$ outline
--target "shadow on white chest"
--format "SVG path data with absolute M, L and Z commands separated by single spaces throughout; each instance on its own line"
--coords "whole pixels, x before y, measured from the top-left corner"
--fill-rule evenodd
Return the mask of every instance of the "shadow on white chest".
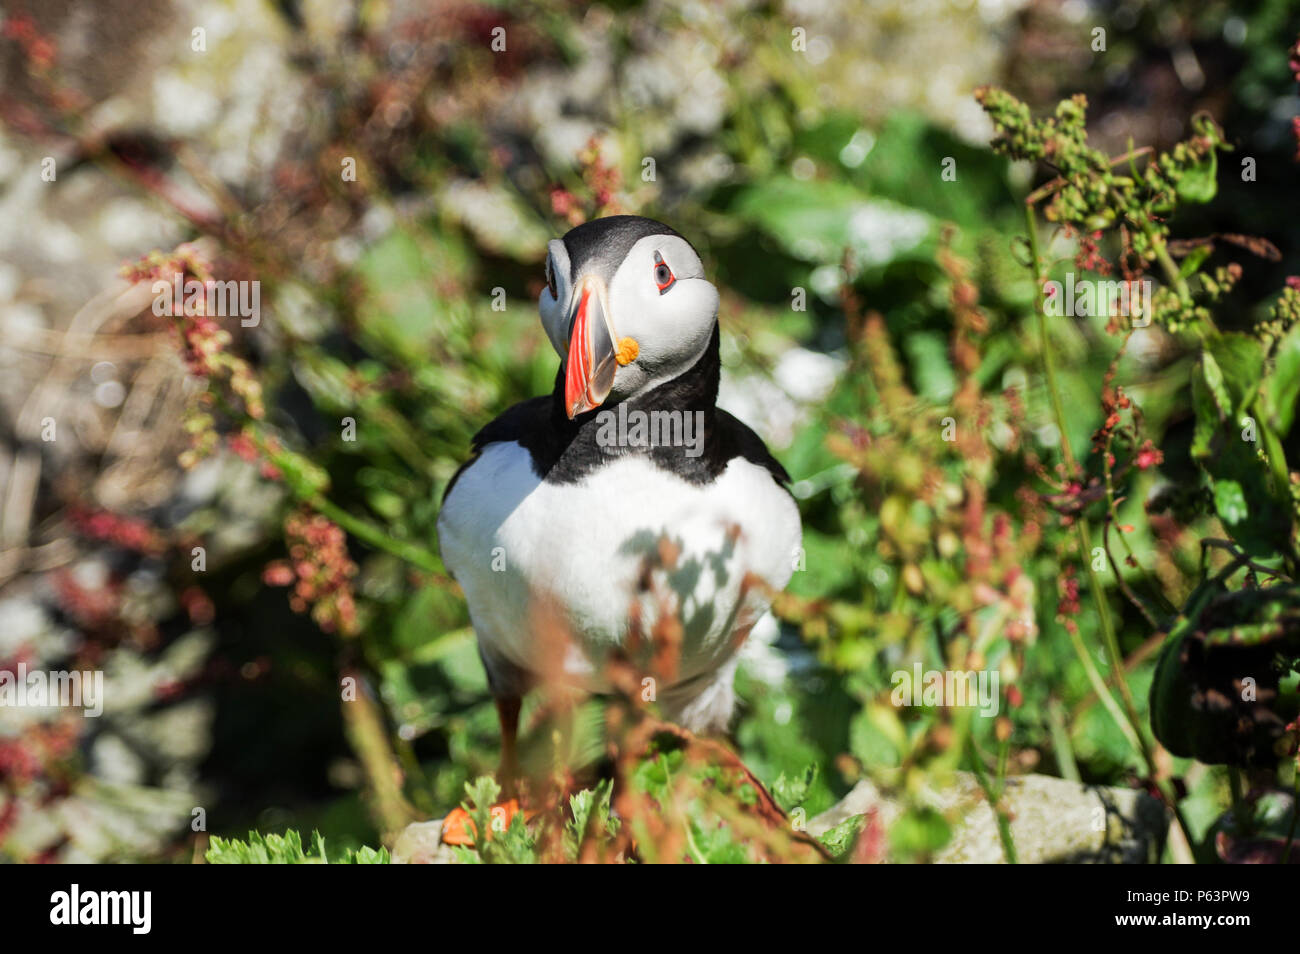
M 625 642 L 632 606 L 637 602 L 644 631 L 649 632 L 660 612 L 673 612 L 683 624 L 683 641 L 679 672 L 683 679 L 713 667 L 729 654 L 734 630 L 751 624 L 766 608 L 768 599 L 754 577 L 776 590 L 788 583 L 801 539 L 796 504 L 765 469 L 737 457 L 714 482 L 695 486 L 639 457 L 624 457 L 571 484 L 546 483 L 533 472 L 528 452 L 513 442 L 489 445 L 456 483 L 439 518 L 440 544 L 445 562 L 464 589 L 479 639 L 521 667 L 536 670 L 529 620 L 535 596 L 546 593 L 564 613 L 585 657 L 568 666 L 574 676 L 587 676 L 602 650 Z M 665 551 L 673 557 L 667 566 L 662 558 Z

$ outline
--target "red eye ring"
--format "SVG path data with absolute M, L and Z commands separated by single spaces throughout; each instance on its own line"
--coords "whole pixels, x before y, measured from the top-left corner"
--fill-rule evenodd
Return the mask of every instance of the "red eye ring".
M 676 280 L 674 275 L 671 269 L 663 259 L 660 253 L 656 251 L 655 256 L 654 279 L 660 294 L 662 295 L 674 285 Z

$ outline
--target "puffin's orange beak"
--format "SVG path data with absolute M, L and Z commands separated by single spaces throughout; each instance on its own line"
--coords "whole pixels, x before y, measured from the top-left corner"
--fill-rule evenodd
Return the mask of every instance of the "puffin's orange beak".
M 570 419 L 600 405 L 609 395 L 619 363 L 615 337 L 598 280 L 588 276 L 579 283 L 578 300 L 573 319 L 565 371 L 565 410 Z

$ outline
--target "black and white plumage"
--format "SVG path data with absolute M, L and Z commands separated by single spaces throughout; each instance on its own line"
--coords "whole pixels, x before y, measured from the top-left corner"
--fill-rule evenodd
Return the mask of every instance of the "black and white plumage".
M 687 240 L 657 221 L 618 215 L 583 224 L 549 245 L 547 282 L 538 304 L 543 324 L 562 361 L 553 393 L 515 405 L 481 430 L 473 440 L 473 455 L 449 485 L 438 522 L 442 558 L 464 590 L 492 691 L 500 705 L 508 738 L 519 699 L 543 665 L 530 623 L 539 596 L 549 598 L 578 644 L 562 664 L 566 674 L 591 691 L 605 690 L 601 672 L 604 654 L 627 639 L 631 606 L 639 601 L 642 631 L 650 632 L 666 598 L 683 625 L 683 637 L 676 684 L 659 688 L 658 700 L 669 716 L 694 730 L 724 730 L 733 711 L 736 647 L 767 608 L 768 596 L 754 577 L 779 590 L 790 578 L 802 534 L 786 473 L 753 431 L 715 404 L 720 372 L 717 289 L 705 279 L 700 258 Z M 679 412 L 704 425 L 691 447 L 610 441 L 601 435 L 602 414 L 623 404 L 627 412 Z M 644 576 L 664 536 L 679 549 L 675 567 L 655 569 L 655 597 L 645 591 Z M 636 359 L 621 365 L 614 355 L 624 338 L 636 339 Z

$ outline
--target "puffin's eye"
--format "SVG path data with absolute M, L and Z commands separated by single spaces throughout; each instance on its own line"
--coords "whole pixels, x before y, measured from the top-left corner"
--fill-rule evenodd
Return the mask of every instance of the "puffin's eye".
M 548 290 L 554 299 L 558 300 L 557 290 L 554 277 L 551 266 L 551 260 L 549 255 L 545 263 L 545 275 Z
M 552 262 L 552 258 L 548 255 L 545 261 L 545 275 L 547 287 L 553 299 L 558 300 L 557 284 Z
M 654 279 L 661 295 L 671 288 L 675 282 L 675 277 L 670 268 L 664 261 L 659 252 L 655 252 L 655 260 Z

